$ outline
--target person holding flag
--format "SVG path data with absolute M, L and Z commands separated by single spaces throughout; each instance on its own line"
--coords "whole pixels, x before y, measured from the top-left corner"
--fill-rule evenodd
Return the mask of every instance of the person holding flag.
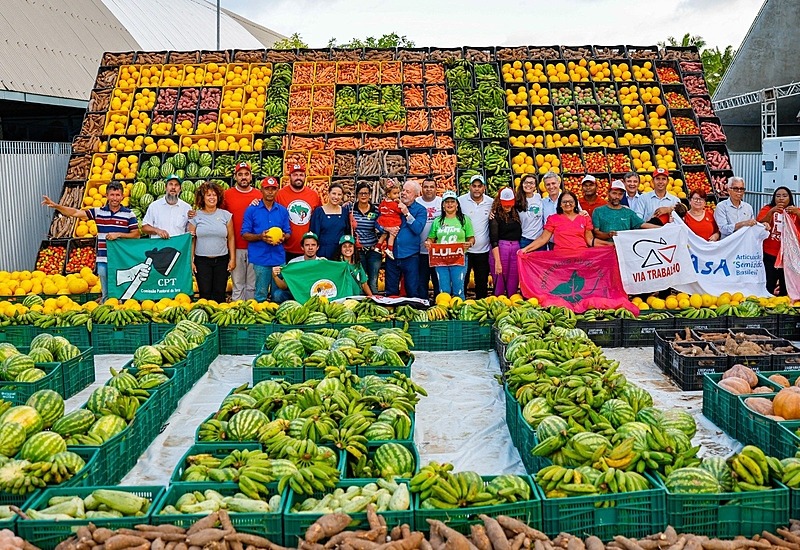
M 334 256 L 334 261 L 338 261 L 346 263 L 353 278 L 363 291 L 363 294 L 369 297 L 373 295 L 368 282 L 368 277 L 366 271 L 362 265 L 356 245 L 356 239 L 351 235 L 343 235 L 339 240 L 339 247 Z
M 435 218 L 425 242 L 425 248 L 429 253 L 434 243 L 439 244 L 464 244 L 464 254 L 474 242 L 474 232 L 471 220 L 463 213 L 456 192 L 448 190 L 442 194 L 442 213 Z M 448 265 L 435 267 L 439 285 L 440 291 L 465 300 L 465 287 L 466 267 L 463 256 L 460 265 Z

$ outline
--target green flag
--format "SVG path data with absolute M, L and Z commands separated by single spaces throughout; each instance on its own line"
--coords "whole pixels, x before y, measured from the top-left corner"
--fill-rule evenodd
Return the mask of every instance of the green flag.
M 191 235 L 186 234 L 166 239 L 124 239 L 107 241 L 108 265 L 108 296 L 122 300 L 131 299 L 143 300 L 148 299 L 156 301 L 162 298 L 173 298 L 180 293 L 193 295 L 191 257 Z
M 351 274 L 349 266 L 346 262 L 324 260 L 292 262 L 283 267 L 281 273 L 295 300 L 304 301 L 312 295 L 325 296 L 330 300 L 362 294 L 361 289 Z

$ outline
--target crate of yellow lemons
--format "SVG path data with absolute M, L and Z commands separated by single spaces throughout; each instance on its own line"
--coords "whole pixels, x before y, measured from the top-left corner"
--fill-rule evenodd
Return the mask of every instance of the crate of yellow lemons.
M 99 278 L 87 267 L 83 267 L 79 273 L 67 275 L 48 275 L 41 271 L 0 271 L 0 297 L 23 296 L 31 294 L 54 295 L 63 295 L 93 293 L 100 293 L 100 287 Z

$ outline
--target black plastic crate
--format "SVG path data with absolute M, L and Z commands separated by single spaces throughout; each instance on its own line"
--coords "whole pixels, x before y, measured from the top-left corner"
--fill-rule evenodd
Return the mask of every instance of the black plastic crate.
M 675 318 L 671 317 L 664 319 L 633 319 L 623 318 L 621 324 L 621 347 L 647 347 L 654 345 L 656 331 L 673 329 L 675 325 Z
M 778 327 L 779 323 L 777 315 L 768 315 L 759 317 L 742 317 L 728 316 L 728 328 L 735 331 L 749 331 L 755 329 L 762 329 L 769 332 L 772 335 L 776 335 L 778 331 Z
M 705 342 L 687 342 L 687 344 L 699 345 L 719 355 L 712 356 L 689 356 L 678 353 L 674 348 L 670 350 L 670 376 L 682 390 L 687 391 L 701 390 L 703 383 L 703 375 L 707 374 L 724 372 L 728 367 L 728 357 L 720 354 L 713 344 Z
M 800 315 L 781 314 L 777 314 L 778 322 L 778 326 L 777 333 L 779 337 L 795 341 L 800 340 Z
M 673 330 L 656 330 L 654 336 L 654 361 L 663 373 L 668 374 L 670 369 L 671 361 L 671 344 L 675 339 L 677 331 Z
M 622 319 L 612 319 L 604 321 L 578 321 L 575 327 L 585 331 L 590 339 L 597 345 L 603 347 L 619 347 L 622 343 Z

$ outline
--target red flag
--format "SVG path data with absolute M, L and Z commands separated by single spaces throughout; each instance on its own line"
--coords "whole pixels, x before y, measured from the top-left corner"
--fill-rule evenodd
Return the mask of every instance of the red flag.
M 429 253 L 429 267 L 465 266 L 465 243 L 439 244 L 435 243 L 431 245 Z
M 623 307 L 638 315 L 639 309 L 629 301 L 622 284 L 615 249 L 611 247 L 599 247 L 572 251 L 542 251 L 518 256 L 518 264 L 522 295 L 527 298 L 536 297 L 541 305 L 566 307 L 578 313 L 594 308 L 603 309 L 615 309 Z

